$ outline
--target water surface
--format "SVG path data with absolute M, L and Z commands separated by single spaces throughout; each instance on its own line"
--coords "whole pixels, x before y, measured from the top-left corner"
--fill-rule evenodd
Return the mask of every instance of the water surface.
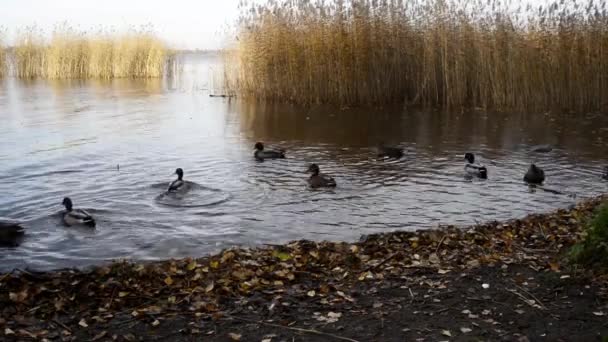
M 526 113 L 497 114 L 472 111 L 454 114 L 397 109 L 341 110 L 319 107 L 309 109 L 209 97 L 218 61 L 205 57 L 187 59 L 182 77 L 170 80 L 64 81 L 24 81 L 12 79 L 0 80 L 0 216 L 21 220 L 27 227 L 28 236 L 19 248 L 0 248 L 0 269 L 25 268 L 46 269 L 97 264 L 119 258 L 151 260 L 188 256 L 200 256 L 234 245 L 255 245 L 300 239 L 353 241 L 366 234 L 397 230 L 424 229 L 442 224 L 466 225 L 484 221 L 507 219 L 568 206 L 580 199 L 606 192 L 608 186 L 599 176 L 607 161 L 608 121 L 606 116 L 578 114 L 557 116 Z M 64 227 L 61 222 L 61 200 L 69 195 L 78 207 L 86 208 L 99 220 L 97 230 Z M 325 172 L 335 177 L 339 186 L 333 190 L 310 191 L 306 186 L 306 166 L 313 161 Z M 466 179 L 463 173 L 463 154 L 473 151 L 489 170 L 489 180 Z M 548 191 L 531 189 L 522 183 L 523 174 L 532 161 L 546 169 Z M 287 149 L 287 160 L 256 162 L 252 156 L 255 141 Z M 195 184 L 184 196 L 163 195 L 176 167 L 185 169 L 185 178 Z M 377 160 L 373 147 L 381 141 L 405 147 L 406 156 L 399 160 Z M 530 148 L 538 143 L 556 146 L 549 154 L 531 153 Z

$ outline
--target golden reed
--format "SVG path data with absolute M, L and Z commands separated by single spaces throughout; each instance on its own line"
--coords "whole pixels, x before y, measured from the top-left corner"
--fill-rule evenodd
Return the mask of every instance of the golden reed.
M 163 76 L 165 65 L 172 52 L 168 48 L 165 43 L 150 32 L 144 31 L 135 31 L 122 34 L 101 32 L 93 33 L 81 32 L 66 28 L 54 31 L 49 42 L 45 41 L 43 33 L 35 27 L 29 27 L 19 32 L 14 49 L 14 58 L 16 75 L 21 78 L 76 79 L 95 78 L 109 79 L 116 78 L 154 78 Z
M 592 0 L 579 3 L 575 0 L 561 0 L 543 7 L 524 6 L 512 1 L 492 0 L 475 1 L 459 0 L 298 0 L 280 1 L 270 0 L 264 5 L 243 5 L 238 30 L 236 47 L 226 50 L 225 87 L 246 97 L 270 100 L 289 101 L 308 105 L 322 103 L 341 105 L 378 105 L 399 103 L 447 108 L 472 107 L 503 109 L 531 109 L 608 110 L 608 20 L 606 0 Z

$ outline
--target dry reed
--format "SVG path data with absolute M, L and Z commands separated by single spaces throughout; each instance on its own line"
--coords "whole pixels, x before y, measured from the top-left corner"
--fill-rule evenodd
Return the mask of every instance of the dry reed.
M 19 78 L 75 79 L 94 78 L 108 79 L 119 78 L 151 78 L 162 77 L 165 69 L 165 65 L 171 53 L 166 44 L 149 31 L 134 31 L 123 34 L 101 31 L 94 33 L 81 32 L 63 27 L 53 32 L 49 42 L 45 41 L 43 32 L 34 27 L 29 27 L 19 33 L 14 51 L 16 73 Z
M 582 4 L 574 0 L 558 0 L 543 7 L 531 7 L 505 0 L 468 1 L 464 0 L 300 0 L 278 1 L 270 0 L 265 5 L 243 6 L 238 31 L 238 40 L 234 49 L 230 49 L 225 68 L 225 82 L 227 88 L 244 96 L 270 100 L 291 101 L 304 104 L 369 105 L 396 103 L 452 108 L 457 107 L 477 107 L 501 109 L 531 108 L 581 110 L 605 110 L 608 106 L 608 16 L 605 0 L 590 0 Z

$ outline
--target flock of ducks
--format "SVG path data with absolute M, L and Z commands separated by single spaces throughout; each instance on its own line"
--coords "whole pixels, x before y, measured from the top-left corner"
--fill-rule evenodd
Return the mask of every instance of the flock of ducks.
M 74 208 L 72 200 L 68 197 L 64 197 L 62 205 L 66 208 L 62 215 L 63 223 L 67 226 L 82 226 L 95 227 L 96 223 L 94 218 L 86 210 Z M 19 222 L 8 220 L 0 220 L 0 245 L 17 245 L 20 238 L 24 237 L 25 231 Z M 307 173 L 311 174 L 307 181 L 309 186 L 314 189 L 323 188 L 335 188 L 337 185 L 336 181 L 330 176 L 321 173 L 318 165 L 313 163 L 308 166 Z M 488 175 L 488 171 L 486 167 L 475 162 L 475 155 L 472 153 L 467 153 L 463 156 L 466 163 L 464 169 L 467 175 L 483 179 L 487 179 Z M 284 150 L 266 150 L 262 142 L 257 142 L 254 147 L 254 158 L 259 161 L 286 158 Z M 539 185 L 543 183 L 545 179 L 545 175 L 544 170 L 532 163 L 523 178 L 526 183 L 534 185 Z M 404 156 L 403 148 L 386 146 L 384 144 L 380 144 L 377 149 L 377 157 L 384 158 L 398 159 Z M 184 172 L 181 168 L 177 168 L 174 174 L 178 177 L 168 185 L 167 193 L 184 191 L 187 190 L 187 182 L 183 180 Z M 604 180 L 608 180 L 608 165 L 604 170 L 602 177 Z M 548 150 L 542 147 L 533 151 L 538 152 L 542 152 Z

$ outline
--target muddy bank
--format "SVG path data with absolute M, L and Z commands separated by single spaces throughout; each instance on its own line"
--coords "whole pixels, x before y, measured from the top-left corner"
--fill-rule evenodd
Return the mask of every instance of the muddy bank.
M 43 273 L 18 271 L 0 276 L 0 335 L 6 340 L 110 340 L 309 341 L 343 340 L 347 341 L 458 340 L 599 340 L 608 334 L 607 282 L 603 273 L 577 269 L 564 265 L 563 254 L 580 237 L 584 222 L 604 198 L 594 198 L 569 209 L 507 222 L 495 222 L 463 229 L 448 226 L 436 231 L 398 232 L 369 236 L 356 243 L 319 243 L 303 241 L 257 249 L 233 249 L 205 258 L 176 260 L 147 264 L 118 263 L 85 271 L 72 270 Z

